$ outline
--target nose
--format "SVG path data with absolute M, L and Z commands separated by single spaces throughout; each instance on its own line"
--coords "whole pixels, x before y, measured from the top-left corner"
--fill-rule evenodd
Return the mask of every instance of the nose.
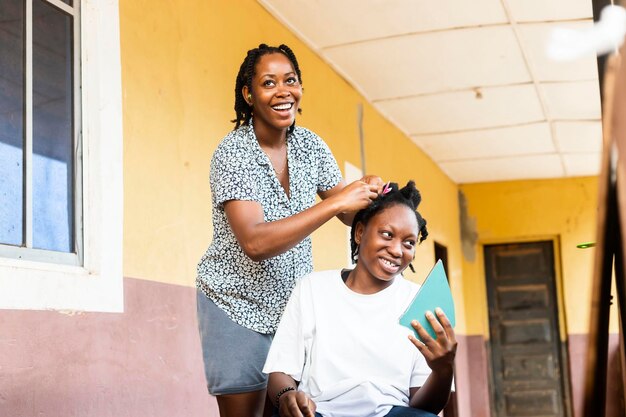
M 290 87 L 284 84 L 282 82 L 277 90 L 277 91 L 276 95 L 282 97 L 287 97 L 291 95 Z
M 389 242 L 388 251 L 393 257 L 400 258 L 402 255 L 402 243 L 401 241 L 397 239 L 393 239 L 393 240 Z

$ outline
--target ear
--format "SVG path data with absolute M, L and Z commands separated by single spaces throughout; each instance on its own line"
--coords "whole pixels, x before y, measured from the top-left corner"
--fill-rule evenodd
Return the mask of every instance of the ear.
M 355 231 L 354 238 L 356 245 L 360 245 L 362 237 L 365 227 L 363 223 L 362 222 L 358 222 L 355 226 Z
M 252 104 L 250 90 L 249 90 L 247 85 L 244 85 L 241 92 L 244 99 L 251 107 Z

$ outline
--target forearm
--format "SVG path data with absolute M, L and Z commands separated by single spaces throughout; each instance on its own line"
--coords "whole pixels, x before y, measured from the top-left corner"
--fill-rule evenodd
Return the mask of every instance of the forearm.
M 285 252 L 294 247 L 325 223 L 341 212 L 340 204 L 334 199 L 328 199 L 320 202 L 308 209 L 289 217 L 271 222 L 259 222 L 246 230 L 242 235 L 238 236 L 238 240 L 246 255 L 255 261 L 261 261 L 278 255 Z
M 349 227 L 353 226 L 352 225 L 353 220 L 356 214 L 356 212 L 347 212 L 343 213 L 339 213 L 336 217 L 344 224 Z
M 436 373 L 432 372 L 427 379 L 423 386 L 418 389 L 411 397 L 409 403 L 411 407 L 416 408 L 436 414 L 440 412 L 444 408 L 448 401 L 450 394 L 453 377 L 453 367 L 448 371 Z
M 277 394 L 287 387 L 292 387 L 297 389 L 297 382 L 290 376 L 284 373 L 280 372 L 272 372 L 269 376 L 267 391 L 268 395 L 274 406 L 278 408 L 278 404 L 276 400 Z
M 287 251 L 295 246 L 326 222 L 341 213 L 353 212 L 367 207 L 373 199 L 377 197 L 375 185 L 370 185 L 360 181 L 356 181 L 347 186 L 338 185 L 331 190 L 321 193 L 322 201 L 311 207 L 299 213 L 276 221 L 268 222 L 264 221 L 264 210 L 260 203 L 253 201 L 231 200 L 224 203 L 224 210 L 232 230 L 238 242 L 248 257 L 255 261 L 261 261 L 278 255 Z

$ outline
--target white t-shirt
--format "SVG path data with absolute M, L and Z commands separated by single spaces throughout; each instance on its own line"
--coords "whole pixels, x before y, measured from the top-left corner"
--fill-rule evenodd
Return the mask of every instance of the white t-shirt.
M 339 270 L 312 273 L 299 281 L 288 303 L 272 343 L 264 369 L 264 373 L 283 372 L 300 381 L 298 389 L 308 394 L 317 403 L 317 412 L 326 417 L 377 417 L 386 415 L 394 405 L 408 406 L 409 388 L 422 386 L 431 371 L 420 352 L 406 337 L 412 331 L 398 324 L 398 320 L 420 287 L 398 275 L 389 287 L 375 294 L 366 295 L 353 292 L 344 283 Z

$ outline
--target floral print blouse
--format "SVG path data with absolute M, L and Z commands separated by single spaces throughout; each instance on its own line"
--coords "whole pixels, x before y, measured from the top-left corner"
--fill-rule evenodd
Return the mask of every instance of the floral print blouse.
M 291 216 L 313 206 L 318 192 L 333 189 L 342 179 L 341 172 L 329 148 L 321 138 L 306 128 L 296 127 L 287 137 L 287 150 L 290 197 L 286 193 L 275 173 L 268 157 L 261 149 L 251 124 L 242 126 L 231 132 L 221 141 L 212 157 L 210 175 L 212 204 L 213 240 L 198 264 L 197 287 L 231 318 L 238 324 L 260 333 L 271 334 L 275 332 L 280 318 L 297 279 L 312 271 L 312 249 L 310 236 L 288 251 L 269 259 L 256 262 L 247 257 L 238 243 L 231 229 L 225 214 L 223 203 L 230 200 L 246 200 L 259 202 L 263 208 L 265 222 L 270 222 Z

